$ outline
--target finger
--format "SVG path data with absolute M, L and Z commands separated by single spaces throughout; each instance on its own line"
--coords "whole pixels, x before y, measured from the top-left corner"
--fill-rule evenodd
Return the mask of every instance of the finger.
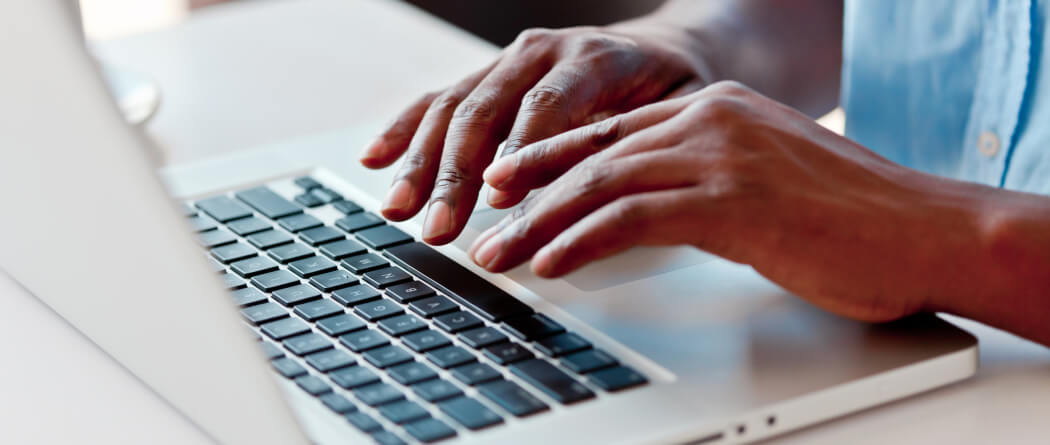
M 410 140 L 404 160 L 385 199 L 381 212 L 386 218 L 397 221 L 410 218 L 421 209 L 432 188 L 449 121 L 456 107 L 481 81 L 492 69 L 495 64 L 482 70 L 461 81 L 431 100 Z
M 387 167 L 404 153 L 421 122 L 426 111 L 433 101 L 440 93 L 436 92 L 426 94 L 411 105 L 394 120 L 364 151 L 359 162 L 369 168 L 375 169 Z
M 546 53 L 535 51 L 521 51 L 497 65 L 457 107 L 449 123 L 425 221 L 423 225 L 423 239 L 432 244 L 442 244 L 452 241 L 462 230 L 476 202 L 482 184 L 481 173 L 491 161 L 499 144 L 507 135 L 522 97 L 549 69 L 549 65 L 541 60 L 550 56 Z
M 630 136 L 668 119 L 687 107 L 689 102 L 685 100 L 674 100 L 654 104 L 558 135 L 552 138 L 527 146 L 514 155 L 503 157 L 492 164 L 484 173 L 484 179 L 493 188 L 506 191 L 525 190 L 541 187 L 555 180 L 575 165 L 588 157 L 605 149 Z
M 637 245 L 669 245 L 689 243 L 691 239 L 679 227 L 670 227 L 669 221 L 689 220 L 687 231 L 702 231 L 703 227 L 698 227 L 698 218 L 680 218 L 684 208 L 686 213 L 703 205 L 688 189 L 679 188 L 632 195 L 621 198 L 598 209 L 574 224 L 537 252 L 531 261 L 531 270 L 540 277 L 553 278 L 565 275 L 587 264 L 617 254 Z
M 701 79 L 694 79 L 672 89 L 665 95 L 665 99 L 673 99 L 689 95 L 704 88 L 709 83 Z
M 591 212 L 621 197 L 656 190 L 689 186 L 695 182 L 692 164 L 674 150 L 658 150 L 601 163 L 582 164 L 543 192 L 536 203 L 525 211 L 512 214 L 517 218 L 475 250 L 474 261 L 491 271 L 504 271 L 526 261 L 538 249 L 550 241 L 561 232 Z

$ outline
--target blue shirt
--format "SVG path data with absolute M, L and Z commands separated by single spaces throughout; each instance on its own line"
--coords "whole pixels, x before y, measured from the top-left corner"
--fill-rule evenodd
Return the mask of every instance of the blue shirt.
M 1047 0 L 846 0 L 843 47 L 844 55 L 841 102 L 846 114 L 846 135 L 898 163 L 927 172 L 1010 189 L 1050 194 L 1050 56 L 1046 39 Z

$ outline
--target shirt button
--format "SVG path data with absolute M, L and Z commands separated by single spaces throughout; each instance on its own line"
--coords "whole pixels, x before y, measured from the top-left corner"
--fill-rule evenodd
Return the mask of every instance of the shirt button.
M 1000 141 L 996 134 L 989 131 L 987 131 L 980 134 L 977 143 L 977 148 L 979 153 L 987 157 L 993 157 L 1000 151 Z

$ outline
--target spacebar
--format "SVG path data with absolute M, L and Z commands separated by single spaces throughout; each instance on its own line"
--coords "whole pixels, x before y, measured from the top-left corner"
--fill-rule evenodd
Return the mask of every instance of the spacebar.
M 429 284 L 462 303 L 490 321 L 499 321 L 511 317 L 532 314 L 532 309 L 515 298 L 434 249 L 419 242 L 414 242 L 387 248 L 383 254 L 399 265 L 420 277 Z

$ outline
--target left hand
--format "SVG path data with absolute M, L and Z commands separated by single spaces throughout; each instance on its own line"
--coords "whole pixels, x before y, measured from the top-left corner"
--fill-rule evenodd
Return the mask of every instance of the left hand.
M 951 235 L 952 229 L 967 223 L 966 215 L 936 201 L 930 191 L 942 189 L 944 180 L 899 166 L 824 128 L 802 114 L 735 83 L 723 82 L 681 98 L 657 103 L 535 143 L 489 166 L 483 178 L 498 190 L 519 192 L 549 184 L 542 192 L 479 237 L 469 252 L 475 262 L 493 272 L 504 271 L 532 258 L 531 268 L 539 276 L 556 277 L 636 245 L 691 245 L 734 261 L 749 264 L 772 281 L 828 310 L 855 318 L 874 321 L 895 319 L 924 309 L 928 296 L 923 284 L 952 268 L 938 253 L 942 243 L 970 242 Z

